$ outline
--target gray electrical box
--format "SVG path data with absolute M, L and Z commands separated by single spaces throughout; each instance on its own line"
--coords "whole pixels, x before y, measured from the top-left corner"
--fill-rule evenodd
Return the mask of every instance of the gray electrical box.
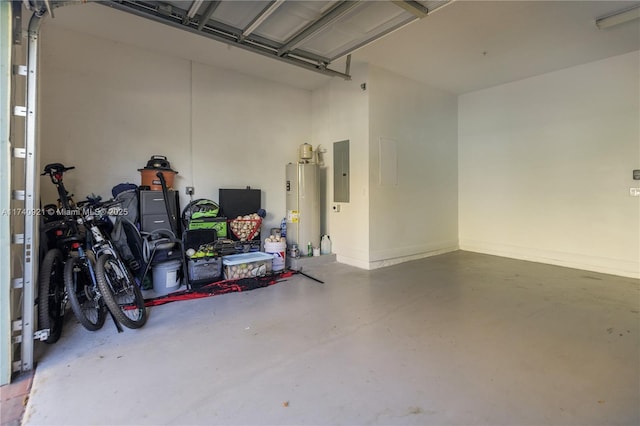
M 350 193 L 349 176 L 349 140 L 337 142 L 333 143 L 334 188 L 334 202 L 349 202 Z

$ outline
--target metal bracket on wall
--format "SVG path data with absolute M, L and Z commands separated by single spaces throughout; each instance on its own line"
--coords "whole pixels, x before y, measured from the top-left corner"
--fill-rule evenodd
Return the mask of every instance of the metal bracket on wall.
M 49 337 L 50 331 L 49 329 L 44 329 L 34 332 L 33 337 L 34 340 L 38 340 L 43 341 L 47 339 Z M 12 343 L 16 344 L 18 343 L 22 343 L 23 341 L 23 335 L 21 335 L 23 334 L 17 335 L 12 338 Z M 21 329 L 16 331 L 22 331 L 22 327 Z
M 24 201 L 25 199 L 25 191 L 23 190 L 13 190 L 12 192 L 12 196 L 13 200 L 20 201 Z
M 13 67 L 13 71 L 14 75 L 26 76 L 27 74 L 27 67 L 24 65 L 16 65 Z

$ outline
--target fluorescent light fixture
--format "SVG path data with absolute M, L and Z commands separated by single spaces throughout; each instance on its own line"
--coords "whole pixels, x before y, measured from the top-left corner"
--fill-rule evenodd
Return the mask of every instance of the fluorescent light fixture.
M 640 5 L 636 5 L 636 6 L 596 19 L 596 25 L 599 29 L 603 29 L 607 28 L 640 18 Z

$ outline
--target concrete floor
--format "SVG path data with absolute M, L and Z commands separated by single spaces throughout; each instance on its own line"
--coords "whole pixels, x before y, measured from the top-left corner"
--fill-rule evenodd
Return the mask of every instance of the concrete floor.
M 34 369 L 12 378 L 11 383 L 0 386 L 0 425 L 5 426 L 20 426 L 30 392 Z
M 23 424 L 30 425 L 286 425 L 640 425 L 640 284 L 637 280 L 465 252 L 456 252 L 369 272 L 336 263 L 304 271 L 327 282 L 322 285 L 298 275 L 273 287 L 153 307 L 147 326 L 119 334 L 109 322 L 98 333 L 87 332 L 70 317 L 59 343 L 42 348 Z

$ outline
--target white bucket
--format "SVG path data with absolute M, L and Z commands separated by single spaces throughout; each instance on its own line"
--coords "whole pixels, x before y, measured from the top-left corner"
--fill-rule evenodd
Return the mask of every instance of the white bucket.
M 272 254 L 273 256 L 272 271 L 276 272 L 285 269 L 285 263 L 286 241 L 277 242 L 273 242 L 265 241 L 264 245 L 265 253 Z
M 181 262 L 178 259 L 173 261 L 163 262 L 152 267 L 153 284 L 153 288 L 157 296 L 158 295 L 166 295 L 178 289 L 181 283 L 178 272 L 181 266 Z

